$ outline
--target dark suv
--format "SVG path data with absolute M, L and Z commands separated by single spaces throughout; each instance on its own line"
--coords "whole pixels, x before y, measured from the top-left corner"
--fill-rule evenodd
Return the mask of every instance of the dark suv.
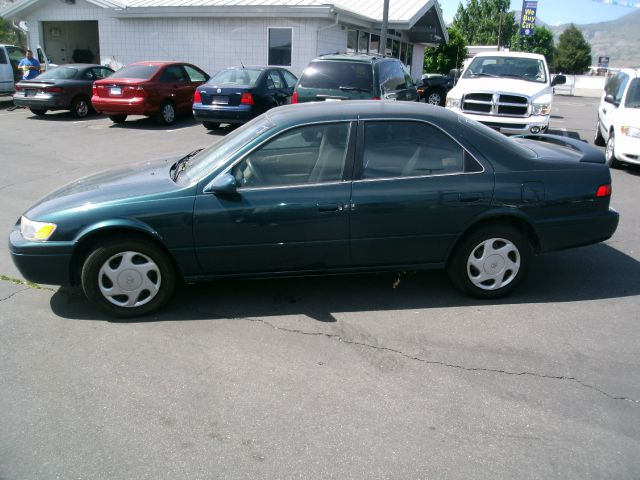
M 313 60 L 307 67 L 298 81 L 292 99 L 292 103 L 299 103 L 315 101 L 349 100 L 366 99 L 392 99 L 408 101 L 417 101 L 419 97 L 416 87 L 406 68 L 399 59 L 372 55 L 334 54 L 319 57 Z

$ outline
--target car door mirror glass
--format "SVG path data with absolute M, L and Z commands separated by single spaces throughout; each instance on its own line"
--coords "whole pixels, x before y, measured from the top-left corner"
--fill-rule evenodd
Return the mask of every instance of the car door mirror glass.
M 557 75 L 552 81 L 551 86 L 559 85 L 563 85 L 566 84 L 566 76 L 562 75 Z
M 607 94 L 604 99 L 605 102 L 612 104 L 617 105 L 618 103 L 615 98 L 613 94 Z
M 207 185 L 204 189 L 204 193 L 220 194 L 233 195 L 237 194 L 237 183 L 235 177 L 229 173 L 226 173 L 222 175 L 217 177 Z

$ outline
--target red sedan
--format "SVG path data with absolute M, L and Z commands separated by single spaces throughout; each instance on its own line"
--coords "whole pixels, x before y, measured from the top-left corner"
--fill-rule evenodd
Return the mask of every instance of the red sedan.
M 107 78 L 94 82 L 91 103 L 97 112 L 107 114 L 114 123 L 123 123 L 129 115 L 137 115 L 154 116 L 164 125 L 172 124 L 178 114 L 191 112 L 195 89 L 209 79 L 209 75 L 196 66 L 183 62 L 151 61 L 133 63 L 119 70 Z

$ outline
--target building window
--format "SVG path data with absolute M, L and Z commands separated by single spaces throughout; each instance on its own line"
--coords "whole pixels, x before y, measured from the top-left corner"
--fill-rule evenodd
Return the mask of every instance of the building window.
M 380 41 L 380 37 L 379 35 L 371 34 L 370 41 L 369 51 L 373 54 L 375 54 L 379 53 Z
M 351 53 L 357 51 L 358 32 L 357 30 L 349 29 L 347 33 L 347 52 Z
M 359 42 L 358 45 L 358 52 L 362 53 L 366 53 L 365 54 L 369 52 L 369 33 L 364 31 L 358 31 Z
M 410 67 L 412 63 L 413 51 L 413 44 L 409 43 L 408 45 L 407 52 L 407 61 L 406 65 L 409 67 Z
M 292 38 L 292 28 L 268 28 L 268 42 L 269 46 L 268 59 L 268 65 L 287 66 L 291 66 Z
M 400 59 L 406 66 L 407 62 L 407 49 L 408 45 L 406 42 L 402 42 L 401 44 L 400 53 Z

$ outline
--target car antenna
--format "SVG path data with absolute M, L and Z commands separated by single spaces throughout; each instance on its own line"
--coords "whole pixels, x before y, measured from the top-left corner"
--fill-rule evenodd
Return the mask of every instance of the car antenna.
M 241 59 L 240 58 L 240 62 L 243 69 L 245 68 L 245 67 Z

